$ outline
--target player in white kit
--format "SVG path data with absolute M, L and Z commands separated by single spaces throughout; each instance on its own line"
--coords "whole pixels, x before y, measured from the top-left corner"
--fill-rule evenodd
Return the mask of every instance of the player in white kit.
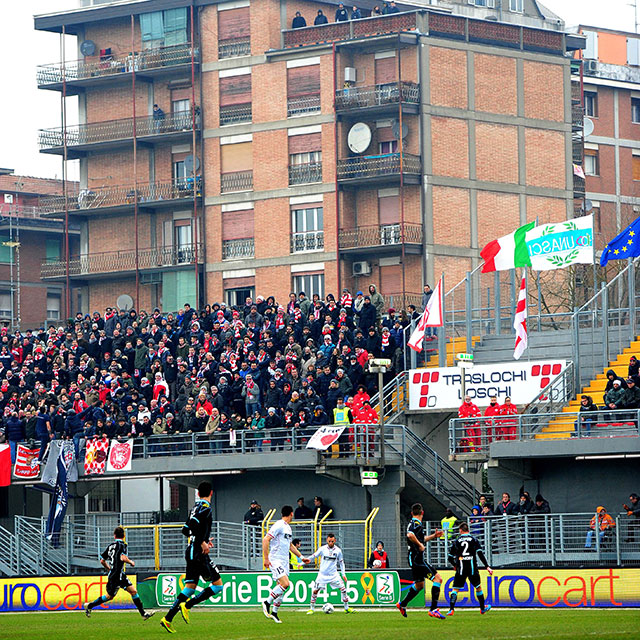
M 271 568 L 272 576 L 276 583 L 269 596 L 262 604 L 263 614 L 277 623 L 282 623 L 278 616 L 278 610 L 282 603 L 283 598 L 290 585 L 289 576 L 289 568 L 290 552 L 308 563 L 308 559 L 304 558 L 296 546 L 292 544 L 292 532 L 290 524 L 293 517 L 293 508 L 287 505 L 282 507 L 281 511 L 282 519 L 273 524 L 264 538 L 262 544 L 264 566 L 267 569 Z
M 311 595 L 310 608 L 307 612 L 307 616 L 313 614 L 317 597 L 320 591 L 329 585 L 334 588 L 340 590 L 345 613 L 355 613 L 354 609 L 349 607 L 349 603 L 346 584 L 347 580 L 345 570 L 345 565 L 342 551 L 336 544 L 336 539 L 334 534 L 331 533 L 327 535 L 326 544 L 322 546 L 312 555 L 308 559 L 309 563 L 317 557 L 321 560 L 318 574 L 315 580 L 315 584 Z M 338 574 L 338 569 L 342 575 L 342 579 Z

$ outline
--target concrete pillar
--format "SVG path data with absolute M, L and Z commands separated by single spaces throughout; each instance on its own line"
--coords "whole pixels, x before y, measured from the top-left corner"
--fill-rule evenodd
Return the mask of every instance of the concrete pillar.
M 378 506 L 380 510 L 373 524 L 373 537 L 372 544 L 381 538 L 390 557 L 391 567 L 396 567 L 400 565 L 405 554 L 405 543 L 403 533 L 400 529 L 400 495 L 405 486 L 404 472 L 399 470 L 392 471 L 387 469 L 383 478 L 377 486 L 368 487 L 372 508 Z

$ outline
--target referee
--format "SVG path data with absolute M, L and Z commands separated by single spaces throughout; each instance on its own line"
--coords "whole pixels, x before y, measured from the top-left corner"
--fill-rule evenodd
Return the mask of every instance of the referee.
M 436 530 L 433 534 L 427 535 L 423 525 L 424 511 L 421 503 L 415 503 L 412 507 L 412 517 L 407 529 L 408 557 L 414 582 L 403 600 L 396 605 L 403 616 L 407 617 L 406 606 L 424 588 L 425 578 L 433 582 L 431 592 L 432 598 L 431 605 L 428 615 L 432 617 L 443 619 L 445 618 L 437 607 L 442 581 L 442 577 L 424 558 L 425 543 L 429 541 L 443 536 L 443 530 Z

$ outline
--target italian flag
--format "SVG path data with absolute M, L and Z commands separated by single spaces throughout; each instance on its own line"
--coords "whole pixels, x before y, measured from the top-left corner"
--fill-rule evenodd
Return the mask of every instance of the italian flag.
M 513 268 L 531 266 L 531 262 L 528 250 L 525 241 L 526 233 L 536 226 L 536 222 L 534 221 L 517 229 L 515 232 L 492 241 L 485 246 L 480 253 L 485 262 L 482 269 L 483 273 L 513 269 Z

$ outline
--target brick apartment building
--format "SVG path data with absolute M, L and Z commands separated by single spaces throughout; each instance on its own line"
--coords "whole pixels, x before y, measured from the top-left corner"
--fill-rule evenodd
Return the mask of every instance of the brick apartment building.
M 23 329 L 43 326 L 47 323 L 59 323 L 64 313 L 64 292 L 63 284 L 41 280 L 41 270 L 46 270 L 47 263 L 61 261 L 65 250 L 65 228 L 61 221 L 42 215 L 41 205 L 51 198 L 59 198 L 62 193 L 62 182 L 58 180 L 15 175 L 11 169 L 0 169 L 0 324 Z M 80 228 L 72 223 L 69 230 L 70 251 L 76 251 Z
M 79 61 L 42 65 L 37 72 L 38 85 L 78 100 L 81 125 L 41 131 L 41 150 L 80 160 L 80 186 L 67 198 L 54 201 L 48 214 L 80 222 L 79 255 L 71 255 L 68 274 L 83 311 L 114 304 L 119 294 L 128 293 L 139 307 L 172 310 L 186 302 L 243 302 L 246 295 L 273 293 L 283 300 L 291 290 L 323 294 L 347 287 L 354 292 L 374 281 L 392 306 L 418 302 L 424 281 L 432 283 L 443 270 L 451 286 L 479 263 L 479 250 L 488 241 L 530 220 L 555 221 L 573 215 L 571 59 L 564 54 L 579 45 L 580 38 L 562 32 L 562 22 L 533 2 L 479 0 L 420 7 L 401 4 L 399 13 L 334 24 L 335 3 L 273 0 L 152 0 L 106 3 L 84 0 L 79 10 L 35 17 L 35 28 L 77 36 Z M 61 283 L 67 276 L 66 261 L 48 265 L 46 281 Z M 296 11 L 300 11 L 311 27 L 290 29 Z M 319 9 L 329 17 L 329 24 L 312 26 Z
M 592 209 L 595 217 L 595 230 L 601 235 L 601 247 L 640 215 L 640 38 L 639 34 L 582 26 L 578 29 L 586 38 L 586 47 L 582 53 L 582 74 L 584 113 L 593 124 L 593 131 L 584 141 L 584 171 L 586 175 L 586 191 L 587 209 Z

